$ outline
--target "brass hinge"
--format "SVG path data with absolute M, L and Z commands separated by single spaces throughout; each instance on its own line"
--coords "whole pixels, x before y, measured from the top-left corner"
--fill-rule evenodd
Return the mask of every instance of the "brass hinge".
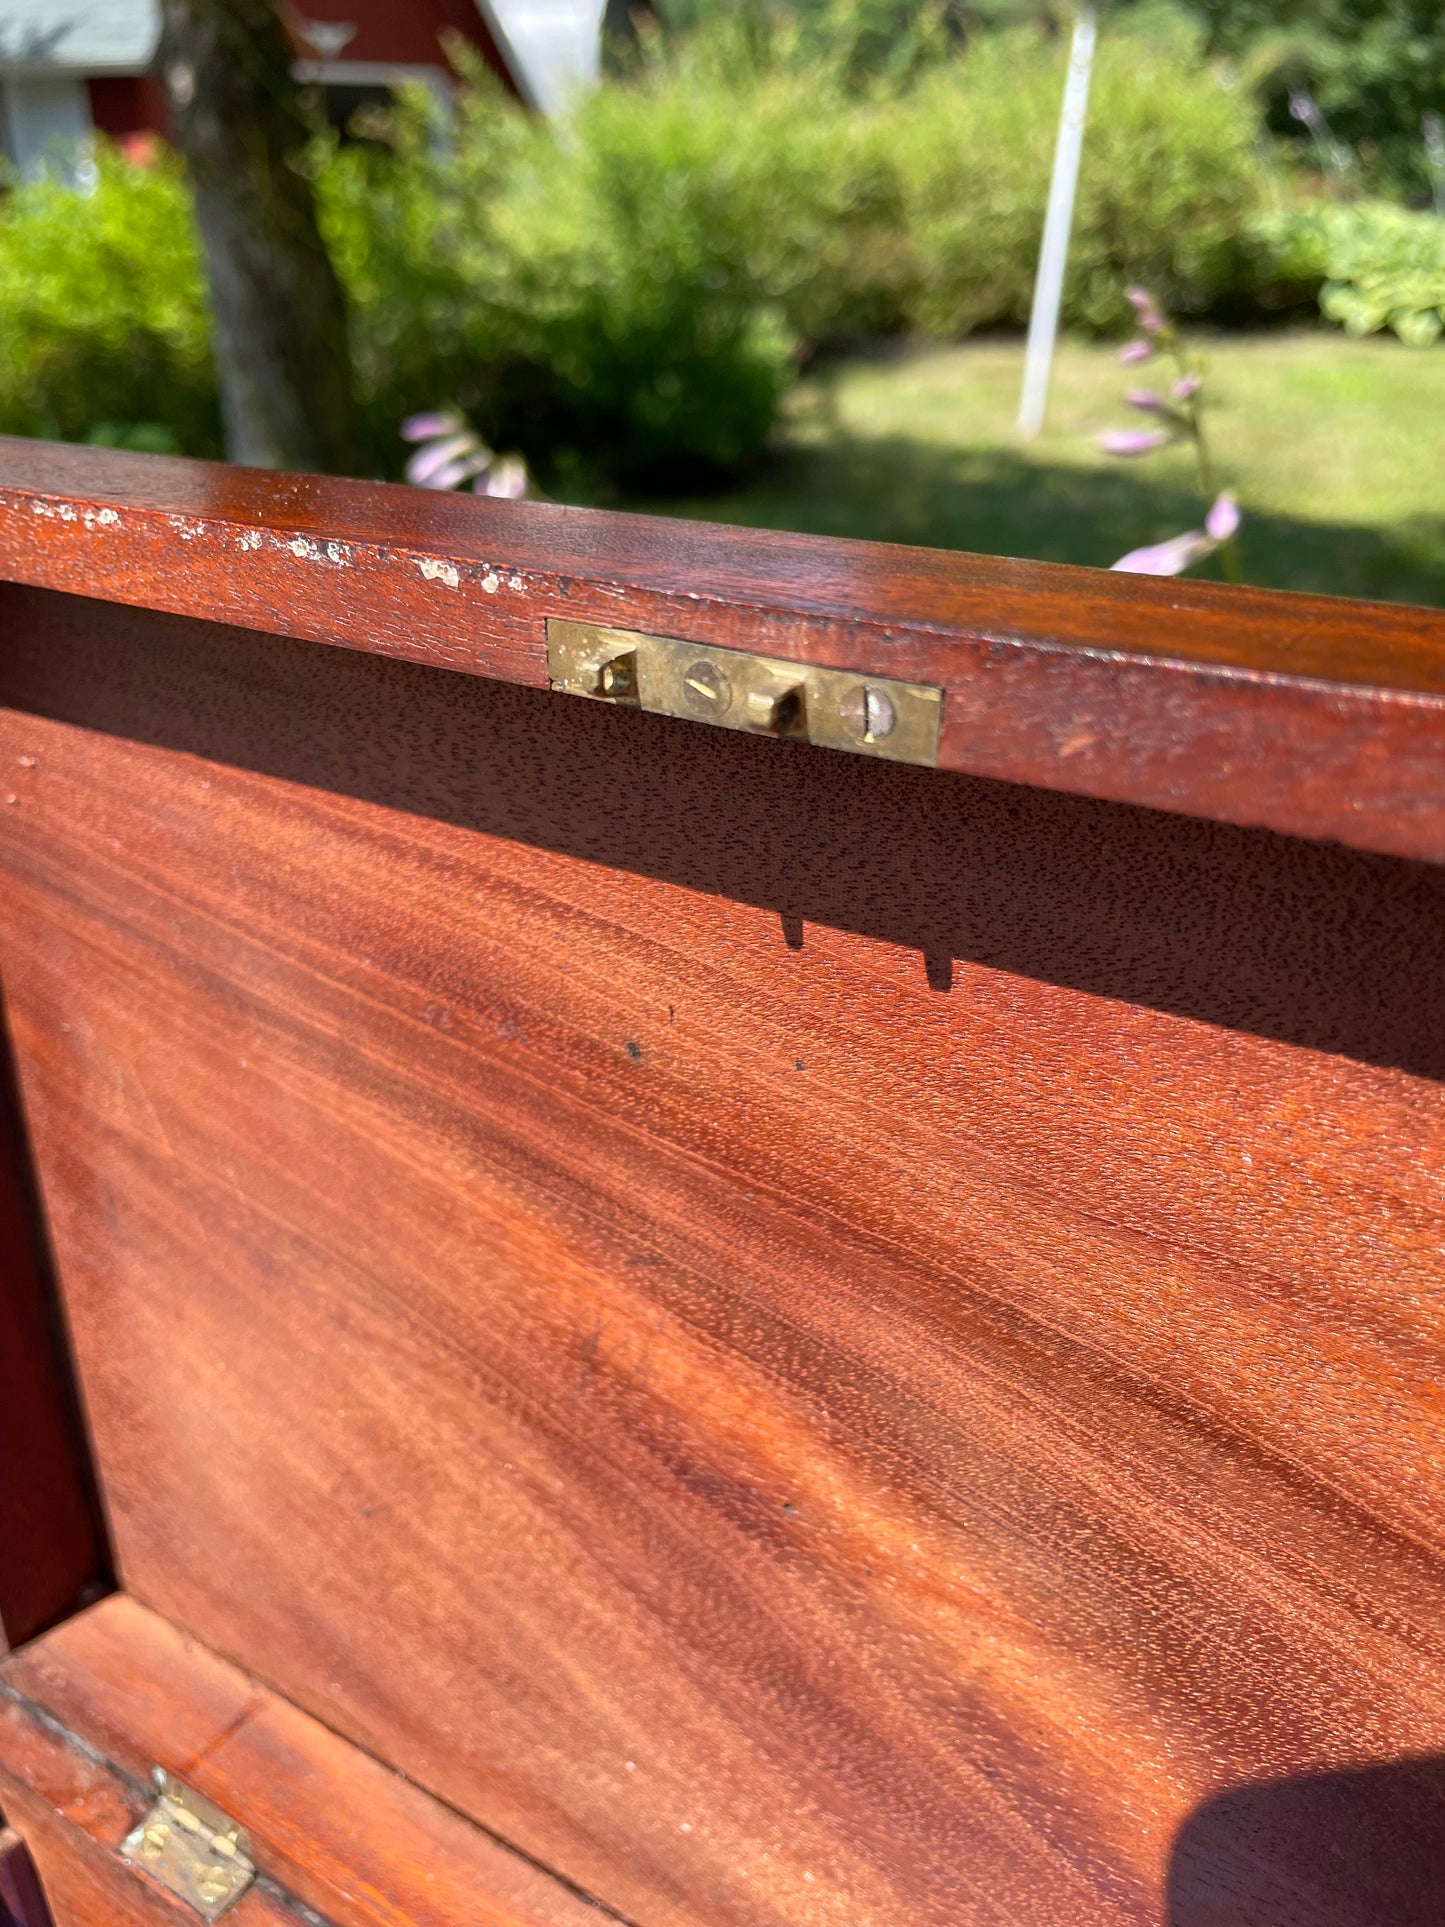
M 156 1802 L 121 1845 L 122 1856 L 194 1908 L 206 1921 L 215 1921 L 240 1899 L 256 1876 L 248 1837 L 244 1830 L 204 1798 L 159 1767 L 152 1774 L 159 1793 Z
M 746 652 L 555 618 L 547 620 L 549 676 L 553 690 L 669 715 L 929 767 L 936 766 L 943 693 L 936 687 L 760 656 Z

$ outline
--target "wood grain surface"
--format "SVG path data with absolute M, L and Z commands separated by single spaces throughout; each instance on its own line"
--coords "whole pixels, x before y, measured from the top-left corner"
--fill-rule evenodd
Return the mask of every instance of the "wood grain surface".
M 0 810 L 0 969 L 124 1577 L 133 1593 L 335 1729 L 643 1927 L 1437 1927 L 1445 1869 L 1445 1584 L 1441 1393 L 1442 871 L 1419 864 L 1038 790 L 830 755 L 389 660 L 19 590 L 0 672 L 0 762 L 16 800 Z
M 940 761 L 947 768 L 1341 841 L 1365 849 L 1445 861 L 1445 613 L 1042 564 L 467 497 L 0 438 L 0 578 L 294 635 L 530 685 L 546 685 L 545 620 L 566 616 L 941 686 L 945 692 Z
M 112 1581 L 110 1557 L 77 1400 L 73 1374 L 15 1083 L 3 998 L 0 994 L 0 1650 L 27 1639 L 107 1590 Z
M 609 1915 L 575 1896 L 477 1828 L 121 1593 L 75 1618 L 4 1662 L 0 1677 L 19 1705 L 12 1732 L 38 1714 L 102 1757 L 122 1779 L 145 1785 L 153 1766 L 162 1765 L 245 1827 L 261 1873 L 336 1927 L 606 1927 Z M 9 1755 L 0 1729 L 0 1771 L 23 1777 L 30 1761 L 22 1748 Z

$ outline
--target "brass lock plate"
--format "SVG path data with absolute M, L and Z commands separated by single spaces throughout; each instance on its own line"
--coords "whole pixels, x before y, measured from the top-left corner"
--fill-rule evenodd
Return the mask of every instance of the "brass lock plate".
M 554 618 L 546 623 L 549 671 L 552 689 L 622 706 L 929 767 L 936 766 L 943 694 L 937 687 L 815 666 L 670 638 Z
M 120 1846 L 122 1856 L 187 1903 L 206 1921 L 216 1921 L 242 1897 L 256 1876 L 247 1834 L 219 1809 L 159 1767 L 153 1774 L 158 1796 L 153 1806 Z

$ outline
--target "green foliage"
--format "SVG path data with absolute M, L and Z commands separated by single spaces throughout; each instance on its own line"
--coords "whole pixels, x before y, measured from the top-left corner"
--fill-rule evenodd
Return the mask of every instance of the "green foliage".
M 205 295 L 184 181 L 178 165 L 166 156 L 142 169 L 101 148 L 90 191 L 78 191 L 52 177 L 13 188 L 0 209 L 0 430 L 215 455 L 220 449 L 220 422 L 210 355 Z
M 1249 292 L 1252 272 L 1238 238 L 1258 207 L 1263 186 L 1250 105 L 1211 69 L 1195 64 L 1180 47 L 1112 35 L 1100 41 L 1064 297 L 1066 322 L 1094 332 L 1119 328 L 1127 313 L 1123 290 L 1143 282 L 1177 313 L 1198 313 Z M 926 79 L 897 118 L 895 136 L 906 224 L 918 254 L 911 318 L 931 336 L 955 339 L 981 326 L 1022 323 L 1027 318 L 1047 193 L 1062 82 L 1064 51 L 1026 33 L 980 40 L 963 62 Z
M 632 487 L 706 483 L 749 466 L 760 455 L 791 371 L 791 337 L 740 248 L 736 206 L 745 189 L 733 164 L 733 131 L 721 104 L 665 88 L 643 115 L 629 90 L 603 88 L 561 129 L 522 116 L 492 87 L 477 84 L 446 144 L 428 139 L 416 100 L 398 122 L 390 155 L 343 148 L 322 174 L 323 222 L 351 299 L 362 378 L 372 402 L 389 414 L 454 398 L 473 413 L 489 443 L 522 451 L 547 486 L 593 492 L 615 483 Z
M 1421 128 L 1423 114 L 1445 110 L 1445 8 L 1436 0 L 1180 0 L 1206 25 L 1211 49 L 1238 57 L 1250 76 L 1276 133 L 1289 137 L 1307 153 L 1308 135 L 1289 115 L 1289 95 L 1294 88 L 1308 91 L 1323 111 L 1335 136 L 1354 151 L 1359 174 L 1368 185 L 1423 199 L 1431 185 Z
M 979 10 L 962 0 L 653 0 L 654 31 L 640 33 L 643 51 L 654 59 L 675 44 L 726 49 L 735 76 L 756 78 L 790 64 L 849 89 L 905 84 L 925 68 L 953 54 L 962 45 Z M 1031 0 L 983 0 L 990 18 L 998 8 L 1031 7 Z
M 471 72 L 449 129 L 420 89 L 351 144 L 320 138 L 313 157 L 323 231 L 349 299 L 353 349 L 378 471 L 397 471 L 401 416 L 452 402 L 466 408 L 490 446 L 522 452 L 545 489 L 575 497 L 713 485 L 758 463 L 804 346 L 907 330 L 949 339 L 1026 319 L 1042 225 L 1065 57 L 1063 42 L 1037 29 L 979 32 L 983 12 L 1002 18 L 1013 0 L 911 8 L 912 52 L 902 66 L 854 61 L 858 37 L 829 40 L 818 23 L 877 25 L 894 0 L 822 1 L 810 11 L 768 8 L 758 0 L 677 37 L 643 36 L 625 77 L 602 86 L 558 125 L 523 114 L 481 70 Z M 171 161 L 142 172 L 107 154 L 89 197 L 50 183 L 17 191 L 0 210 L 0 423 L 12 428 L 133 442 L 138 433 L 202 454 L 220 443 L 203 294 L 182 178 Z M 1264 185 L 1248 95 L 1207 64 L 1173 16 L 1126 33 L 1114 26 L 1101 44 L 1066 296 L 1067 321 L 1106 334 L 1126 325 L 1125 287 L 1143 281 L 1178 313 L 1221 312 L 1254 296 L 1256 272 L 1248 245 Z
M 1432 214 L 1411 212 L 1387 203 L 1324 204 L 1278 216 L 1262 225 L 1263 238 L 1274 251 L 1281 271 L 1293 278 L 1324 283 L 1320 301 L 1323 312 L 1355 335 L 1390 329 L 1410 346 L 1426 346 L 1438 341 L 1445 330 L 1445 223 Z

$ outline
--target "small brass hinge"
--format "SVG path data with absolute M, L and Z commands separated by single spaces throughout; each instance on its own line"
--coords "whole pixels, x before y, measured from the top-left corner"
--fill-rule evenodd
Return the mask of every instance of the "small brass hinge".
M 155 1803 L 121 1845 L 122 1856 L 194 1908 L 206 1921 L 216 1921 L 244 1894 L 256 1875 L 246 1832 L 207 1800 L 158 1767 L 152 1774 L 159 1793 Z
M 943 695 L 939 688 L 585 623 L 553 618 L 546 623 L 551 688 L 610 703 L 927 767 L 936 767 Z

